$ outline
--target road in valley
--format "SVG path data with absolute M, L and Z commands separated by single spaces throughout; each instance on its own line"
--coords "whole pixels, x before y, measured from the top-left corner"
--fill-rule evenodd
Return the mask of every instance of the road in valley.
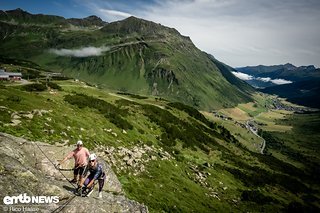
M 249 125 L 249 121 L 247 121 L 246 123 L 247 129 L 248 127 L 250 131 L 255 135 L 263 140 L 263 141 L 260 152 L 262 154 L 264 154 L 264 150 L 266 145 L 266 143 L 265 139 L 258 135 L 257 130 L 255 130 Z

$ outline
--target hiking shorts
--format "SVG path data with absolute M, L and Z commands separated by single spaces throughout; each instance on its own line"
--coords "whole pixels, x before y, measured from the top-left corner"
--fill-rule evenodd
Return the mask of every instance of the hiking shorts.
M 86 166 L 79 167 L 81 166 L 77 167 L 74 169 L 74 175 L 82 175 L 84 171 L 85 167 Z
M 98 179 L 99 188 L 99 192 L 101 192 L 105 182 L 106 178 L 106 176 L 104 172 L 103 173 Z M 94 177 L 94 174 L 91 175 L 91 173 L 87 178 L 84 183 L 85 186 L 87 186 Z

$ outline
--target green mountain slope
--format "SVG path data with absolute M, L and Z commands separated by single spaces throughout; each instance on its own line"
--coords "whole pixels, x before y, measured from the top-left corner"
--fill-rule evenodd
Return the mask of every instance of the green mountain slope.
M 233 85 L 222 73 L 219 67 L 204 53 L 195 47 L 190 38 L 183 36 L 176 30 L 148 21 L 131 17 L 122 21 L 106 24 L 102 29 L 76 28 L 65 26 L 48 25 L 44 26 L 34 25 L 26 25 L 0 21 L 2 42 L 0 46 L 1 56 L 31 60 L 46 69 L 50 69 L 72 77 L 81 79 L 101 87 L 147 95 L 156 95 L 204 109 L 212 109 L 236 105 L 241 102 L 251 101 L 250 90 L 242 91 L 238 84 Z M 85 47 L 93 49 L 100 54 L 81 56 L 71 55 L 76 51 L 83 53 Z M 64 55 L 67 51 L 70 55 Z M 37 17 L 32 17 L 37 20 Z
M 238 88 L 242 91 L 250 93 L 255 91 L 254 90 L 249 84 L 244 81 L 241 80 L 231 73 L 237 70 L 215 59 L 212 55 L 208 55 L 209 57 L 214 63 L 218 68 L 223 76 L 225 77 L 227 81 Z
M 277 139 L 268 142 L 268 152 L 277 153 L 274 142 L 286 148 L 286 152 L 280 153 L 290 159 L 281 160 L 270 155 L 263 155 L 249 150 L 237 140 L 242 135 L 233 135 L 225 128 L 207 119 L 194 108 L 178 103 L 173 103 L 163 100 L 127 94 L 114 94 L 74 81 L 57 81 L 38 85 L 17 85 L 9 83 L 0 85 L 0 131 L 31 140 L 35 140 L 53 144 L 59 144 L 60 150 L 71 149 L 65 145 L 74 145 L 76 140 L 82 139 L 88 148 L 110 164 L 121 182 L 126 196 L 148 206 L 150 212 L 248 212 L 268 212 L 303 211 L 314 212 L 319 210 L 319 185 L 317 180 L 319 160 L 315 147 L 319 146 L 316 132 L 319 122 L 319 114 L 314 114 L 311 118 L 301 115 L 296 124 L 294 115 L 286 121 L 295 127 L 294 134 L 290 131 L 277 134 Z M 286 134 L 301 138 L 299 144 L 292 147 L 286 139 Z M 304 126 L 299 125 L 305 121 L 313 120 L 307 126 L 310 133 L 306 141 L 302 136 Z M 8 172 L 10 168 L 4 167 L 0 174 Z M 297 150 L 302 148 L 304 152 L 297 156 Z M 58 90 L 52 89 L 55 83 L 59 85 Z M 252 143 L 256 137 L 251 133 Z M 44 179 L 50 184 L 53 179 Z M 51 86 L 49 91 L 45 85 Z M 293 158 L 296 164 L 291 164 Z M 296 167 L 298 161 L 300 166 Z

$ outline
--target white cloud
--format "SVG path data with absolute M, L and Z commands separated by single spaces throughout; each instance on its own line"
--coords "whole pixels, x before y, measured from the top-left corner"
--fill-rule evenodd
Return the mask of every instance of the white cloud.
M 293 82 L 288 80 L 282 79 L 271 79 L 270 77 L 266 77 L 262 78 L 263 77 L 259 77 L 254 79 L 259 80 L 265 82 L 271 82 L 278 85 L 287 84 L 289 84 Z
M 274 79 L 270 81 L 273 83 L 279 85 L 285 84 L 289 84 L 293 82 L 291 81 L 290 81 L 283 79 Z
M 268 77 L 263 78 L 259 77 L 255 79 L 260 80 L 264 82 L 269 82 L 272 80 L 270 79 L 272 78 Z
M 282 79 L 272 79 L 269 77 L 260 77 L 254 78 L 256 77 L 240 72 L 232 72 L 235 76 L 242 80 L 246 80 L 244 81 L 251 80 L 259 80 L 265 82 L 272 82 L 274 84 L 280 85 L 285 84 L 289 84 L 294 82 L 288 80 Z
M 82 57 L 97 56 L 101 55 L 104 51 L 107 51 L 111 49 L 108 47 L 102 46 L 104 47 L 86 47 L 78 49 L 50 49 L 49 52 L 53 53 L 60 56 L 65 56 Z
M 106 16 L 112 16 L 120 18 L 126 18 L 134 15 L 132 15 L 132 14 L 120 11 L 114 10 L 103 9 L 100 9 L 98 10 L 102 13 Z
M 232 72 L 235 76 L 242 80 L 252 80 L 253 78 L 253 76 L 240 72 Z

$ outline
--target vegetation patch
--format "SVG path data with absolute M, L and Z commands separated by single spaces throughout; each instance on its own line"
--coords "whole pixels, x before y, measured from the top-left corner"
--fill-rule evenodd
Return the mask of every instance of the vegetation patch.
M 34 83 L 32 84 L 28 84 L 23 86 L 22 88 L 27 91 L 32 92 L 39 92 L 46 91 L 47 89 L 47 88 L 44 84 L 38 83 Z
M 202 114 L 196 109 L 192 107 L 179 102 L 174 102 L 172 103 L 168 103 L 167 105 L 171 107 L 173 107 L 177 109 L 185 112 L 192 117 L 202 122 L 208 126 L 212 128 L 215 128 L 215 124 L 211 122 L 207 119 L 206 119 L 204 115 Z
M 267 171 L 257 167 L 252 169 L 253 170 L 246 170 L 244 171 L 239 169 L 227 167 L 223 168 L 232 174 L 233 174 L 235 178 L 241 180 L 246 186 L 251 187 L 261 187 L 267 185 L 276 185 L 281 186 L 293 193 L 303 192 L 305 193 L 309 193 L 310 189 L 305 185 L 296 179 L 292 177 L 285 175 L 277 173 L 271 173 Z
M 139 99 L 148 99 L 148 97 L 143 96 L 135 94 L 128 93 L 124 92 L 118 92 L 116 93 L 120 95 L 124 95 L 128 96 L 132 98 Z
M 214 149 L 224 150 L 225 148 L 214 139 L 214 135 L 224 137 L 214 130 L 209 129 L 201 124 L 199 123 L 195 123 L 191 124 L 178 118 L 168 111 L 152 105 L 141 105 L 145 114 L 151 121 L 155 123 L 159 126 L 164 130 L 160 138 L 161 143 L 167 146 L 175 146 L 177 139 L 183 142 L 183 146 L 185 147 L 195 148 L 196 146 L 203 150 L 203 151 L 207 152 L 211 149 L 207 149 L 210 147 Z M 201 131 L 205 129 L 208 131 Z
M 57 91 L 62 91 L 61 85 L 60 87 L 58 84 L 57 84 L 53 82 L 49 81 L 50 82 L 46 82 L 42 83 L 44 84 L 51 88 L 52 89 L 59 90 Z
M 269 150 L 270 149 L 276 150 L 284 154 L 290 158 L 294 160 L 301 161 L 308 161 L 308 160 L 304 155 L 297 151 L 296 151 L 288 146 L 286 146 L 282 140 L 278 138 L 274 135 L 269 132 L 259 129 L 258 134 L 264 138 L 266 142 L 265 153 L 268 154 L 272 155 Z
M 21 96 L 16 95 L 12 95 L 6 98 L 8 99 L 5 100 L 16 103 L 20 103 L 22 99 Z
M 6 111 L 8 110 L 0 108 L 0 124 L 1 122 L 5 123 L 9 123 L 11 120 L 11 114 Z
M 73 95 L 66 95 L 64 99 L 64 100 L 73 105 L 75 105 L 81 108 L 87 107 L 91 108 L 96 109 L 108 119 L 111 123 L 115 124 L 118 128 L 127 130 L 129 129 L 133 129 L 133 126 L 126 120 L 123 117 L 127 115 L 129 111 L 122 109 L 118 108 L 115 106 L 103 100 L 85 95 L 83 94 L 77 94 Z
M 72 78 L 65 76 L 53 76 L 51 77 L 53 80 L 60 81 L 71 80 Z
M 246 190 L 241 193 L 241 200 L 245 201 L 249 201 L 254 202 L 258 204 L 262 204 L 262 205 L 267 203 L 274 202 L 272 203 L 279 202 L 273 198 L 269 196 L 266 196 L 257 190 Z

